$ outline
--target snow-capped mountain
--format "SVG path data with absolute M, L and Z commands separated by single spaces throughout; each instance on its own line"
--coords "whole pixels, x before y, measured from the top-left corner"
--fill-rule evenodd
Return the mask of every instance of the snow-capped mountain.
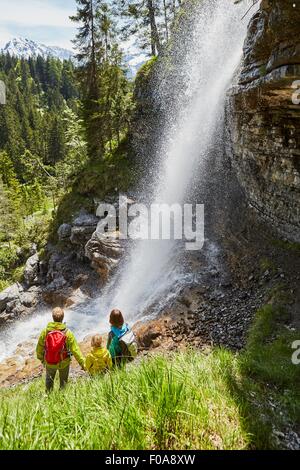
M 139 48 L 137 40 L 134 36 L 128 40 L 121 45 L 121 49 L 123 53 L 124 57 L 124 61 L 127 66 L 128 70 L 128 75 L 130 78 L 134 78 L 140 68 L 149 58 L 147 54 Z
M 23 58 L 27 59 L 30 57 L 36 57 L 39 55 L 45 58 L 49 56 L 57 58 L 61 60 L 68 60 L 74 58 L 74 53 L 69 50 L 55 46 L 47 46 L 28 39 L 19 37 L 20 38 L 14 38 L 7 43 L 1 50 L 1 52 L 10 54 L 19 58 Z
M 45 58 L 51 56 L 63 60 L 75 59 L 75 53 L 69 50 L 55 46 L 47 46 L 29 39 L 20 37 L 11 39 L 0 51 L 0 52 L 7 53 L 15 57 L 28 59 L 30 57 L 36 57 L 39 55 Z M 139 68 L 149 59 L 146 53 L 140 50 L 135 37 L 132 38 L 120 45 L 124 55 L 124 61 L 128 69 L 128 75 L 130 78 L 134 78 Z

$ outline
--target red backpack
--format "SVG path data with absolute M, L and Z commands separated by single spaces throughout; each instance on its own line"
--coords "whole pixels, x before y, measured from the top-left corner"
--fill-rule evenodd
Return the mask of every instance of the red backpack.
M 45 361 L 50 365 L 57 365 L 64 360 L 68 358 L 69 354 L 67 350 L 66 343 L 67 338 L 66 335 L 66 331 L 55 330 L 48 333 L 46 337 L 45 344 Z

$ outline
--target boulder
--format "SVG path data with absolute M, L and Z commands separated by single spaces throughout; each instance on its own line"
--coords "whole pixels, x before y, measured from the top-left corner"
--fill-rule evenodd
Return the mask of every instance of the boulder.
M 81 212 L 79 216 L 74 219 L 73 224 L 74 227 L 87 227 L 92 226 L 96 227 L 99 221 L 99 220 L 95 215 L 86 213 L 85 212 Z
M 95 231 L 97 227 L 99 220 L 97 217 L 91 214 L 81 213 L 73 222 L 70 239 L 71 243 L 77 245 L 81 245 L 83 248 Z
M 29 286 L 31 286 L 37 283 L 38 283 L 39 271 L 39 255 L 36 253 L 28 259 L 25 266 L 24 275 L 24 279 L 25 283 Z
M 60 275 L 53 280 L 43 291 L 43 300 L 52 306 L 57 306 L 66 307 L 67 299 L 71 296 L 72 291 L 70 287 L 64 277 Z
M 3 312 L 6 308 L 7 304 L 14 302 L 18 300 L 23 289 L 22 288 L 19 284 L 14 284 L 0 293 L 0 312 Z
M 83 226 L 81 227 L 72 227 L 70 240 L 72 244 L 77 245 L 80 247 L 84 247 L 87 242 L 88 242 L 95 230 L 95 226 Z
M 92 266 L 100 276 L 103 281 L 106 282 L 111 274 L 115 269 L 118 265 L 120 260 L 124 253 L 124 247 L 121 241 L 113 237 L 106 234 L 101 234 L 95 231 L 91 238 L 86 245 L 85 250 L 85 254 L 87 258 L 91 261 Z
M 62 224 L 59 228 L 57 234 L 58 232 L 58 237 L 60 241 L 66 241 L 70 239 L 71 235 L 72 226 L 69 224 Z
M 38 301 L 36 293 L 28 291 L 23 294 L 22 293 L 21 300 L 22 305 L 28 308 L 30 308 L 34 307 L 37 303 Z

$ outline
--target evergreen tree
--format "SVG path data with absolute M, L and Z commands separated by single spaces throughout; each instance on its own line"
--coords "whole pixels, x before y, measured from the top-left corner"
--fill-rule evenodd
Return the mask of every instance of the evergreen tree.
M 164 42 L 169 41 L 171 26 L 177 12 L 178 8 L 181 4 L 181 0 L 115 0 L 119 12 L 125 20 L 125 24 L 122 29 L 123 36 L 126 38 L 136 34 L 140 41 L 140 44 L 143 49 L 148 49 L 150 54 L 153 56 L 157 55 L 162 49 Z
M 77 15 L 72 17 L 71 20 L 82 25 L 78 28 L 78 33 L 74 42 L 78 51 L 77 58 L 79 65 L 79 72 L 78 74 L 81 85 L 82 98 L 83 104 L 83 115 L 85 126 L 89 158 L 94 159 L 101 158 L 103 154 L 103 148 L 104 146 L 101 129 L 101 121 L 99 117 L 99 108 L 100 90 L 98 77 L 99 75 L 99 68 L 103 60 L 103 50 L 99 25 L 97 21 L 97 17 L 99 10 L 100 0 L 76 0 L 78 5 L 77 10 Z
M 65 144 L 65 136 L 64 131 L 65 133 L 63 122 L 58 116 L 54 115 L 51 122 L 50 126 L 48 146 L 48 155 L 46 163 L 52 165 L 56 165 L 54 164 L 64 158 L 66 149 Z
M 14 212 L 14 208 L 9 198 L 8 192 L 4 185 L 1 176 L 0 178 L 0 241 L 10 241 L 13 237 L 18 224 L 17 218 Z

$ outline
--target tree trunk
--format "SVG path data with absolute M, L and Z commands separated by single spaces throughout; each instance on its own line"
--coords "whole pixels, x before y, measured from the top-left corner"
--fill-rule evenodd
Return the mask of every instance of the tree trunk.
M 148 10 L 149 20 L 151 32 L 151 52 L 154 57 L 158 51 L 159 53 L 161 48 L 160 44 L 160 41 L 157 27 L 156 23 L 155 12 L 155 7 L 153 1 L 154 0 L 147 0 Z
M 169 31 L 168 24 L 167 7 L 166 0 L 163 0 L 164 14 L 165 29 L 166 35 L 166 40 L 168 43 L 169 37 Z
M 98 94 L 97 85 L 97 73 L 96 52 L 96 45 L 95 32 L 94 15 L 93 0 L 90 0 L 90 9 L 91 31 L 91 88 L 90 93 L 91 91 L 91 96 L 94 100 L 99 98 Z

